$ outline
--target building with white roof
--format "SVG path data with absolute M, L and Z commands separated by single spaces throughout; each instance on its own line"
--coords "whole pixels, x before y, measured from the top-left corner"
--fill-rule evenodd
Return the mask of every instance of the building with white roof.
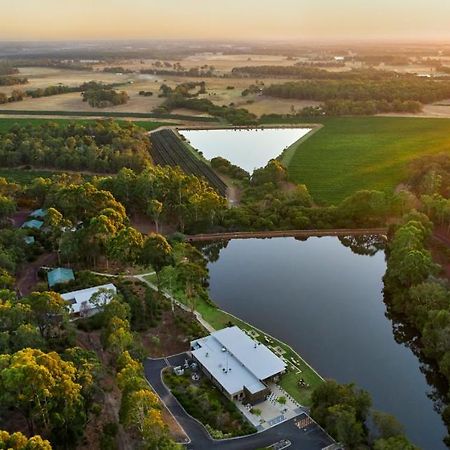
M 100 308 L 110 302 L 112 298 L 117 292 L 116 288 L 112 283 L 103 285 L 61 294 L 61 297 L 69 304 L 72 314 L 80 316 L 87 316 L 92 315 L 98 312 Z M 91 302 L 95 294 L 96 296 L 96 302 Z
M 285 363 L 269 349 L 261 343 L 252 339 L 237 326 L 233 326 L 215 332 L 208 336 L 191 342 L 191 353 L 193 358 L 198 364 L 206 375 L 211 379 L 228 398 L 236 400 L 244 400 L 249 403 L 254 404 L 265 399 L 269 392 L 267 383 L 271 381 L 277 381 L 286 369 Z

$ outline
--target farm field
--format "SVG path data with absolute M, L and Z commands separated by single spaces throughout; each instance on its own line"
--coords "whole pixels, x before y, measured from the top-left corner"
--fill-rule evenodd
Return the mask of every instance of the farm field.
M 20 75 L 28 78 L 29 83 L 25 85 L 9 86 L 0 86 L 0 91 L 8 95 L 15 89 L 23 90 L 43 88 L 53 85 L 63 84 L 74 87 L 91 80 L 107 83 L 121 83 L 117 90 L 125 90 L 129 96 L 129 100 L 126 104 L 97 109 L 82 101 L 80 93 L 71 93 L 39 98 L 26 98 L 22 101 L 3 104 L 0 109 L 9 110 L 44 111 L 71 111 L 96 112 L 100 115 L 104 112 L 131 113 L 149 113 L 163 102 L 163 98 L 158 97 L 159 88 L 163 83 L 173 88 L 180 83 L 191 82 L 198 82 L 200 78 L 177 75 L 155 75 L 137 73 L 143 69 L 151 69 L 155 60 L 120 60 L 110 64 L 101 63 L 93 66 L 94 71 L 84 71 L 43 67 L 20 67 Z M 263 83 L 267 86 L 273 83 L 282 83 L 293 79 L 277 77 L 265 77 L 258 80 L 251 77 L 245 78 L 236 78 L 230 75 L 233 67 L 266 65 L 290 66 L 306 58 L 296 58 L 289 60 L 285 57 L 273 55 L 225 55 L 218 53 L 201 53 L 178 60 L 169 60 L 171 64 L 179 62 L 186 69 L 207 65 L 214 66 L 218 77 L 206 78 L 206 93 L 198 97 L 205 98 L 220 106 L 234 104 L 234 106 L 247 109 L 258 116 L 271 113 L 280 114 L 292 113 L 293 109 L 297 111 L 306 106 L 316 106 L 319 102 L 273 98 L 253 93 L 246 96 L 241 95 L 243 90 L 256 83 Z M 421 117 L 450 117 L 450 102 L 440 102 L 435 105 L 425 105 Z M 411 66 L 389 66 L 390 69 L 426 74 L 429 68 L 425 66 L 409 65 Z M 112 65 L 122 67 L 126 70 L 133 70 L 135 73 L 105 73 L 102 69 Z M 349 63 L 346 67 L 331 68 L 330 71 L 344 71 L 361 66 Z M 148 97 L 140 96 L 138 91 L 151 91 L 155 95 Z M 185 110 L 183 114 L 198 115 L 191 111 Z
M 419 157 L 450 151 L 450 119 L 383 117 L 362 117 L 360 118 L 340 118 L 318 119 L 324 126 L 308 139 L 298 144 L 296 151 L 288 165 L 290 181 L 306 184 L 315 201 L 319 203 L 336 203 L 358 190 L 371 189 L 393 191 L 407 176 L 408 163 Z
M 25 90 L 41 88 L 61 84 L 73 87 L 92 80 L 107 83 L 123 83 L 117 90 L 125 90 L 131 99 L 125 104 L 100 109 L 92 107 L 82 100 L 79 92 L 38 98 L 26 98 L 20 102 L 9 103 L 1 105 L 1 110 L 54 111 L 84 111 L 101 113 L 110 111 L 123 113 L 128 112 L 149 113 L 163 102 L 163 98 L 158 97 L 159 88 L 163 83 L 173 88 L 178 84 L 191 81 L 198 82 L 200 78 L 171 75 L 157 75 L 133 73 L 107 73 L 101 72 L 106 65 L 95 66 L 95 71 L 81 71 L 40 67 L 28 67 L 20 68 L 20 75 L 28 78 L 29 83 L 25 85 L 9 86 L 0 86 L 0 91 L 8 95 L 15 89 Z M 290 113 L 292 104 L 297 109 L 317 102 L 309 102 L 271 98 L 253 94 L 243 97 L 241 92 L 257 81 L 251 78 L 228 78 L 214 77 L 206 79 L 206 93 L 199 98 L 206 98 L 218 105 L 228 105 L 233 102 L 236 107 L 246 108 L 258 115 L 269 113 Z M 273 65 L 291 65 L 296 61 L 287 61 L 283 57 L 262 55 L 258 56 L 242 55 L 231 56 L 225 55 L 202 55 L 180 60 L 183 67 L 190 68 L 205 64 L 214 65 L 218 74 L 229 74 L 233 67 L 264 64 Z M 113 64 L 135 71 L 151 68 L 154 60 L 144 60 L 142 65 L 139 61 L 130 60 L 128 61 L 119 61 Z M 279 78 L 264 78 L 264 84 L 287 81 Z M 140 90 L 153 92 L 154 96 L 146 97 L 138 95 Z M 193 114 L 190 110 L 184 114 Z
M 226 196 L 227 186 L 207 164 L 195 156 L 177 136 L 172 130 L 163 130 L 151 134 L 152 147 L 151 152 L 154 162 L 161 165 L 179 166 L 185 173 L 194 175 L 204 177 L 215 190 L 223 196 Z

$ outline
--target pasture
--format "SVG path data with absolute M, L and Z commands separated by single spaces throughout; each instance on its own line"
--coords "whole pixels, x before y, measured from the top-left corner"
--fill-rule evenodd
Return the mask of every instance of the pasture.
M 29 84 L 14 86 L 0 86 L 0 92 L 10 95 L 14 89 L 24 90 L 42 88 L 61 83 L 70 86 L 78 86 L 85 82 L 93 80 L 98 82 L 122 84 L 117 89 L 125 90 L 130 98 L 127 104 L 107 107 L 100 110 L 92 107 L 82 100 L 80 93 L 69 93 L 39 98 L 26 98 L 20 103 L 4 103 L 1 109 L 9 110 L 46 111 L 77 111 L 92 112 L 149 113 L 156 107 L 160 106 L 164 99 L 157 96 L 162 83 L 174 88 L 178 84 L 191 81 L 198 82 L 199 78 L 173 74 L 163 75 L 139 74 L 140 70 L 154 68 L 155 59 L 119 59 L 113 63 L 102 62 L 93 65 L 93 71 L 84 71 L 46 67 L 20 67 L 20 75 L 28 78 Z M 170 64 L 179 63 L 186 69 L 207 65 L 213 66 L 218 77 L 206 78 L 206 93 L 199 98 L 206 98 L 218 105 L 228 105 L 232 103 L 237 107 L 245 108 L 258 116 L 271 113 L 286 114 L 300 110 L 303 106 L 315 106 L 318 102 L 290 99 L 280 99 L 268 97 L 253 93 L 243 97 L 241 92 L 253 84 L 262 82 L 267 86 L 273 83 L 281 83 L 291 80 L 278 77 L 240 78 L 235 77 L 230 73 L 234 67 L 267 65 L 276 66 L 289 66 L 299 62 L 309 62 L 310 57 L 289 58 L 279 55 L 270 55 L 206 53 L 200 53 L 175 60 L 167 60 Z M 422 114 L 427 117 L 450 117 L 450 106 L 426 105 Z M 386 68 L 423 74 L 429 73 L 429 67 L 418 65 L 387 67 Z M 121 67 L 133 73 L 103 73 L 104 68 L 112 65 Z M 340 71 L 359 67 L 358 63 L 347 63 L 346 67 L 339 67 L 328 69 L 332 71 Z M 153 92 L 154 96 L 144 97 L 139 95 L 140 90 Z M 192 111 L 184 111 L 185 114 L 192 114 Z
M 153 60 L 131 60 L 119 61 L 113 64 L 137 72 L 133 73 L 102 73 L 105 64 L 94 65 L 94 71 L 82 71 L 44 67 L 20 67 L 20 75 L 28 78 L 29 83 L 25 85 L 9 86 L 0 86 L 0 91 L 8 95 L 15 89 L 24 90 L 42 88 L 61 83 L 73 87 L 92 80 L 105 83 L 122 83 L 117 89 L 126 91 L 130 98 L 126 104 L 97 109 L 83 102 L 79 92 L 62 94 L 53 96 L 37 98 L 26 98 L 20 102 L 2 104 L 0 109 L 9 110 L 46 111 L 73 111 L 94 112 L 149 113 L 163 102 L 163 98 L 158 97 L 159 89 L 163 83 L 173 88 L 180 83 L 193 81 L 198 82 L 200 78 L 172 75 L 161 75 L 139 74 L 139 70 L 152 68 Z M 246 108 L 258 115 L 273 112 L 287 115 L 291 110 L 291 104 L 298 110 L 306 103 L 295 100 L 285 100 L 265 97 L 255 94 L 251 94 L 245 97 L 241 96 L 241 92 L 257 81 L 251 78 L 228 78 L 233 67 L 264 64 L 273 65 L 292 65 L 296 61 L 287 61 L 285 57 L 268 55 L 222 55 L 200 54 L 180 60 L 183 67 L 190 68 L 207 64 L 215 67 L 217 74 L 227 77 L 206 78 L 206 93 L 199 98 L 206 98 L 218 105 L 228 105 L 233 102 L 236 107 Z M 284 80 L 273 78 L 264 78 L 265 85 Z M 138 95 L 140 90 L 153 92 L 154 96 L 146 97 Z M 184 113 L 192 114 L 192 110 Z M 315 102 L 305 102 L 309 105 Z M 233 85 L 234 89 L 227 89 Z
M 344 118 L 313 119 L 313 121 L 323 123 L 323 127 L 307 139 L 297 144 L 296 150 L 287 164 L 291 182 L 305 183 L 316 202 L 326 204 L 337 203 L 358 190 L 369 189 L 392 191 L 401 183 L 407 180 L 409 162 L 420 157 L 450 151 L 450 119 L 383 117 L 348 117 Z

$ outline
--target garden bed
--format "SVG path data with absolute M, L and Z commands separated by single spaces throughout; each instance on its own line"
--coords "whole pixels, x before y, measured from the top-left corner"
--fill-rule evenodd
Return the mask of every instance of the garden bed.
M 191 372 L 187 371 L 182 375 L 176 375 L 171 372 L 169 368 L 163 372 L 163 380 L 188 413 L 204 424 L 211 436 L 216 439 L 220 439 L 246 435 L 255 433 L 256 429 L 243 417 L 235 405 L 222 394 L 205 376 L 201 375 L 199 381 L 193 381 L 191 378 Z

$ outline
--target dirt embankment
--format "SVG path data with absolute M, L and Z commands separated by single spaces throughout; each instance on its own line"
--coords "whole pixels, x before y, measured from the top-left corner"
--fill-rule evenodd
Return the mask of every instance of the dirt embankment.
M 57 253 L 47 253 L 42 255 L 41 255 L 34 261 L 29 263 L 25 263 L 17 278 L 16 285 L 18 291 L 22 296 L 27 295 L 32 292 L 37 283 L 40 281 L 38 274 L 39 269 L 44 266 L 50 266 L 54 265 L 57 261 Z

